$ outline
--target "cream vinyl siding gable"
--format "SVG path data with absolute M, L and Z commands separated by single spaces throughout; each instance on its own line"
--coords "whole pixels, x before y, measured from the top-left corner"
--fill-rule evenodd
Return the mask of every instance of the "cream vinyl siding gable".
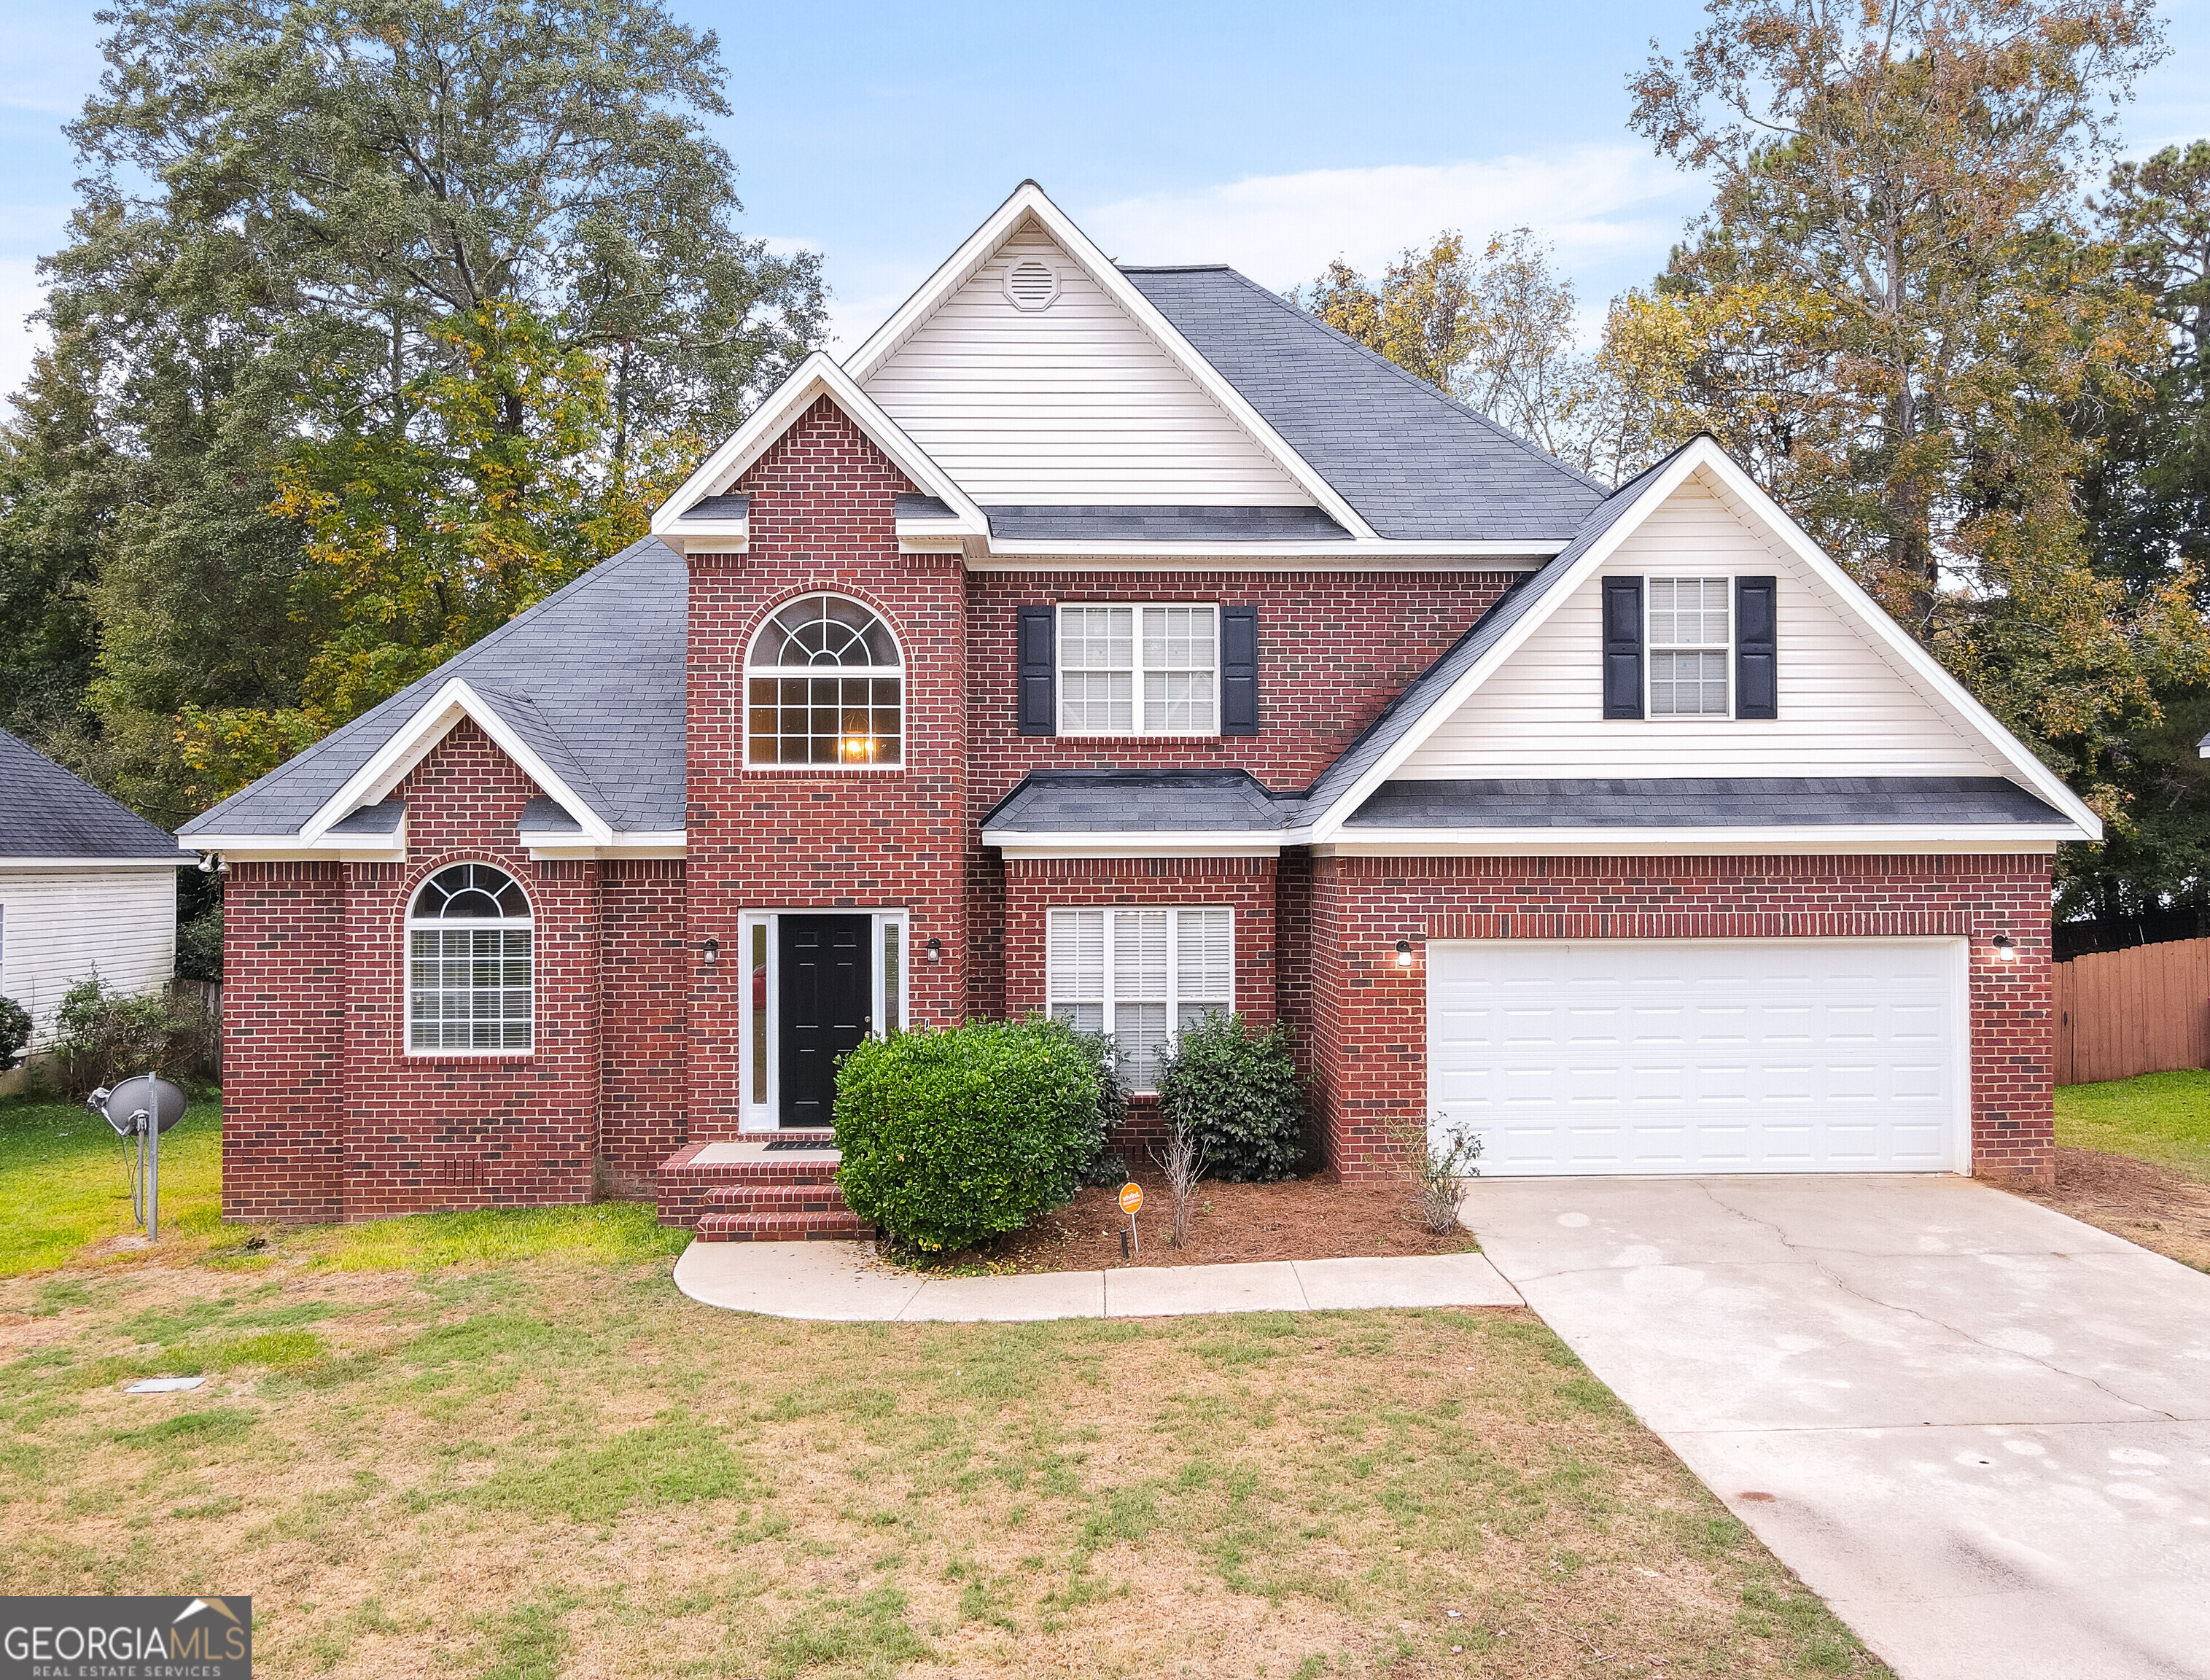
M 11 869 L 0 863 L 0 994 L 21 1003 L 33 1018 L 32 1049 L 44 1049 L 52 1039 L 56 1012 L 66 990 L 96 970 L 115 991 L 136 995 L 166 985 L 174 973 L 176 878 L 173 869 Z
M 1649 517 L 1602 568 L 1609 576 L 1774 576 L 1778 580 L 1778 718 L 1766 721 L 1701 716 L 1606 720 L 1603 716 L 1600 651 L 1601 577 L 1590 577 L 1394 773 L 1398 779 L 2008 775 L 2012 769 L 1953 719 L 1860 631 L 1828 588 L 1700 478 L 1691 477 Z
M 974 501 L 985 505 L 1310 505 L 1314 499 L 1030 218 L 865 380 L 863 389 Z M 1047 261 L 1059 274 L 1060 293 L 1048 309 L 1021 311 L 1005 297 L 1005 272 L 1028 257 Z

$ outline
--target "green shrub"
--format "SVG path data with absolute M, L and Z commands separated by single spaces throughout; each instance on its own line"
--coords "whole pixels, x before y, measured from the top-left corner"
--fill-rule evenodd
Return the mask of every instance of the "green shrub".
M 1182 1030 L 1168 1048 L 1158 1076 L 1162 1108 L 1168 1125 L 1185 1128 L 1204 1150 L 1209 1176 L 1232 1181 L 1269 1182 L 1291 1177 L 1302 1151 L 1303 1091 L 1290 1054 L 1287 1030 L 1278 1024 L 1260 1036 L 1250 1036 L 1242 1016 L 1211 1012 Z
M 1081 1183 L 1094 1186 L 1119 1185 L 1129 1175 L 1126 1158 L 1107 1151 L 1107 1140 L 1126 1118 L 1130 1091 L 1114 1041 L 1102 1035 L 1077 1033 L 1074 1038 L 1090 1057 L 1098 1087 L 1095 1139 L 1078 1173 Z
M 32 1035 L 32 1021 L 28 1012 L 15 1000 L 0 995 L 0 1072 L 9 1071 L 17 1065 Z
M 66 1087 L 77 1093 L 152 1070 L 173 1079 L 201 1073 L 211 1063 L 220 1031 L 218 1021 L 201 1005 L 160 990 L 136 996 L 120 995 L 95 973 L 65 991 L 57 1012 L 56 1050 L 65 1068 Z
M 1100 1141 L 1100 1090 L 1096 1053 L 1066 1024 L 1041 1017 L 1015 1023 L 975 1022 L 948 1030 L 921 1030 L 861 1042 L 839 1065 L 834 1115 L 841 1163 L 836 1177 L 848 1206 L 899 1242 L 929 1253 L 955 1250 L 1020 1228 L 1036 1213 L 1069 1200 Z

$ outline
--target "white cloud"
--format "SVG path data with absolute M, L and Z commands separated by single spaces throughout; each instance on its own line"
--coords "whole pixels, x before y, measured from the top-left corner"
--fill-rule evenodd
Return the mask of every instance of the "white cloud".
M 45 305 L 44 291 L 38 281 L 34 258 L 0 258 L 0 401 L 19 390 L 29 376 L 34 355 L 48 341 L 44 325 L 33 327 L 25 317 Z
M 1323 170 L 1256 178 L 1185 193 L 1150 194 L 1078 212 L 1077 221 L 1116 260 L 1141 263 L 1226 262 L 1271 287 L 1283 288 L 1309 281 L 1335 256 L 1370 274 L 1406 246 L 1422 245 L 1444 228 L 1457 228 L 1476 241 L 1492 233 L 1526 225 L 1555 245 L 1561 266 L 1591 293 L 1591 281 L 1627 264 L 1637 278 L 1655 271 L 1700 191 L 1695 182 L 1640 148 L 1609 145 L 1454 163 Z

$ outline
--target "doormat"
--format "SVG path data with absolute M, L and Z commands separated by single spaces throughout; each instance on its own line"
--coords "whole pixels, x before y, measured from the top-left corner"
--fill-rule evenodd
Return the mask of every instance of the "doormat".
M 820 1140 L 806 1139 L 778 1139 L 767 1141 L 764 1147 L 769 1151 L 836 1151 L 836 1146 L 833 1140 Z

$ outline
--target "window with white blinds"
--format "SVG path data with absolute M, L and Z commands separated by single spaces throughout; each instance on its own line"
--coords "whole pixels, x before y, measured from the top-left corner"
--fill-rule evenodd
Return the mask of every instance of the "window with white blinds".
M 1731 641 L 1729 601 L 1731 580 L 1724 577 L 1652 578 L 1648 582 L 1649 707 L 1651 716 L 1706 715 L 1724 716 L 1729 710 L 1728 674 Z
M 1169 1032 L 1188 1025 L 1209 1011 L 1232 1012 L 1234 913 L 1230 908 L 1055 909 L 1048 913 L 1047 990 L 1048 1012 L 1079 1031 L 1112 1036 L 1132 1088 L 1153 1091 Z
M 1067 734 L 1216 734 L 1218 731 L 1218 608 L 1211 604 L 1125 606 L 1061 606 L 1059 624 L 1059 728 Z

